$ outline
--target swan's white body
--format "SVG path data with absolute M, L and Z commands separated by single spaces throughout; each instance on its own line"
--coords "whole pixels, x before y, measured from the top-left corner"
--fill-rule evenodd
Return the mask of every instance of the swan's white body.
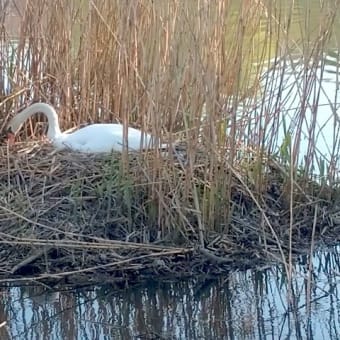
M 122 152 L 124 143 L 124 126 L 121 124 L 93 124 L 80 129 L 72 133 L 62 133 L 59 126 L 58 116 L 54 108 L 48 104 L 42 103 L 35 103 L 22 111 L 13 118 L 8 125 L 9 131 L 16 133 L 27 119 L 34 114 L 40 112 L 46 115 L 49 127 L 48 128 L 47 137 L 58 150 L 65 149 L 70 149 L 74 151 L 85 153 L 105 153 L 113 151 Z M 128 126 L 127 133 L 127 149 L 137 151 L 143 149 L 158 148 L 156 147 L 164 148 L 168 145 L 161 145 L 156 143 L 156 138 L 146 133 Z

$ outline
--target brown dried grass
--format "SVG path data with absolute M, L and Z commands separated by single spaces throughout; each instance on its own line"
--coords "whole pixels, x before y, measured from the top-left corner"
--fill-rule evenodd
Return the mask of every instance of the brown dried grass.
M 202 152 L 190 181 L 194 185 L 189 188 L 186 165 L 168 156 L 156 159 L 160 169 L 154 167 L 155 153 L 128 154 L 129 167 L 127 173 L 123 166 L 122 155 L 93 156 L 71 153 L 67 151 L 56 153 L 52 146 L 26 143 L 13 152 L 1 147 L 2 158 L 7 162 L 0 165 L 0 216 L 2 253 L 7 260 L 0 265 L 4 275 L 0 276 L 0 280 L 8 281 L 8 275 L 23 276 L 27 279 L 66 279 L 70 282 L 112 280 L 113 274 L 116 281 L 137 280 L 160 274 L 177 277 L 203 274 L 215 274 L 234 266 L 247 266 L 268 259 L 282 262 L 290 248 L 298 254 L 311 236 L 310 223 L 314 221 L 313 238 L 332 229 L 324 216 L 328 206 L 325 200 L 310 201 L 309 196 L 296 182 L 295 190 L 300 193 L 300 199 L 294 202 L 294 220 L 300 221 L 292 227 L 294 238 L 293 247 L 288 241 L 290 221 L 288 211 L 288 195 L 283 191 L 285 179 L 288 175 L 274 162 L 266 183 L 266 190 L 261 196 L 254 194 L 254 183 L 243 181 L 245 170 L 240 163 L 239 170 L 233 172 L 230 191 L 232 199 L 225 201 L 210 194 L 212 186 L 207 175 L 210 169 L 205 167 L 207 154 Z M 208 216 L 211 208 L 210 198 L 214 201 L 215 209 L 230 211 L 228 224 L 224 224 L 224 213 Z M 220 166 L 227 175 L 228 169 L 225 162 L 220 161 Z M 313 209 L 317 206 L 322 206 L 315 215 Z M 212 194 L 222 196 L 219 191 Z M 211 224 L 207 224 L 208 217 Z
M 185 141 L 185 162 L 181 163 L 175 156 L 164 157 L 158 152 L 132 156 L 128 154 L 101 157 L 55 153 L 47 147 L 35 149 L 25 143 L 17 150 L 2 148 L 0 157 L 1 213 L 0 222 L 3 241 L 13 251 L 20 246 L 22 259 L 14 258 L 3 271 L 16 272 L 27 266 L 25 259 L 38 260 L 40 272 L 50 273 L 54 271 L 42 257 L 42 251 L 37 258 L 28 256 L 38 245 L 53 250 L 47 258 L 59 262 L 54 270 L 61 270 L 63 261 L 83 269 L 96 267 L 97 261 L 104 261 L 107 267 L 138 269 L 146 267 L 125 252 L 139 244 L 137 256 L 164 257 L 165 250 L 184 257 L 198 249 L 203 258 L 218 262 L 218 257 L 245 252 L 251 243 L 264 248 L 253 248 L 260 258 L 268 253 L 286 263 L 286 229 L 292 240 L 296 228 L 298 235 L 309 235 L 305 225 L 314 214 L 315 201 L 309 197 L 321 188 L 306 177 L 298 185 L 296 169 L 300 135 L 294 142 L 294 157 L 289 158 L 290 168 L 278 165 L 271 155 L 276 138 L 275 122 L 280 120 L 280 113 L 267 113 L 265 103 L 255 116 L 247 110 L 237 117 L 236 110 L 241 101 L 273 91 L 269 79 L 264 88 L 259 87 L 259 79 L 270 58 L 278 61 L 280 48 L 288 55 L 298 45 L 284 28 L 291 22 L 292 12 L 288 7 L 283 9 L 272 2 L 244 2 L 240 5 L 229 1 L 106 1 L 28 0 L 26 5 L 15 9 L 11 0 L 0 16 L 3 27 L 0 44 L 2 56 L 0 71 L 0 128 L 4 129 L 11 114 L 31 102 L 42 101 L 51 103 L 58 109 L 61 127 L 66 130 L 90 122 L 117 122 L 141 128 L 169 142 L 175 148 L 179 141 Z M 321 56 L 336 14 L 331 10 L 320 21 L 319 35 L 304 52 L 307 60 Z M 15 43 L 6 28 L 11 10 L 19 14 L 19 23 Z M 35 118 L 25 125 L 21 137 L 26 140 L 37 134 Z M 295 218 L 300 215 L 295 212 L 296 207 L 302 207 L 307 217 L 296 227 Z M 267 16 L 266 27 L 260 30 L 262 14 Z M 117 248 L 120 256 L 129 256 L 129 260 L 123 263 L 116 255 Z M 332 197 L 329 189 L 325 187 L 323 199 Z M 166 248 L 176 244 L 184 248 Z M 290 197 L 294 197 L 294 205 L 289 204 Z M 206 255 L 207 246 L 213 253 Z M 101 260 L 102 249 L 107 249 Z M 176 266 L 169 269 L 176 273 Z M 325 223 L 320 216 L 321 227 Z

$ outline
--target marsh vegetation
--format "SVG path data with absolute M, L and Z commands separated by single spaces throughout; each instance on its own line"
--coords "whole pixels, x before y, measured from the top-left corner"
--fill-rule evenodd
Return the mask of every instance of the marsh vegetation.
M 336 23 L 337 2 L 326 1 L 316 7 L 318 16 L 313 17 L 308 2 L 264 1 L 132 1 L 30 0 L 17 7 L 11 1 L 2 3 L 0 49 L 0 127 L 4 132 L 9 118 L 29 103 L 43 101 L 56 106 L 63 131 L 94 122 L 118 122 L 145 130 L 171 146 L 166 154 L 158 150 L 134 153 L 114 153 L 100 157 L 55 151 L 40 140 L 44 130 L 44 117 L 31 118 L 20 132 L 18 146 L 10 148 L 4 143 L 0 150 L 0 216 L 2 252 L 8 260 L 1 264 L 2 272 L 0 280 L 49 280 L 76 283 L 107 280 L 121 282 L 141 280 L 151 276 L 178 277 L 220 273 L 236 267 L 247 267 L 270 261 L 282 263 L 290 279 L 295 254 L 313 252 L 319 240 L 334 242 L 339 230 L 337 177 L 339 121 L 337 113 L 337 95 L 329 99 L 329 120 L 333 128 L 328 132 L 318 124 L 318 99 L 324 91 L 322 82 L 327 65 L 337 74 L 339 62 L 334 28 Z M 286 91 L 285 74 L 288 70 L 304 80 L 295 92 Z M 318 149 L 318 142 L 326 133 L 333 138 L 327 153 Z M 293 95 L 299 104 L 288 109 L 285 105 Z M 297 12 L 305 18 L 303 22 L 295 22 Z M 325 54 L 332 56 L 327 64 Z M 13 13 L 17 24 L 13 27 Z

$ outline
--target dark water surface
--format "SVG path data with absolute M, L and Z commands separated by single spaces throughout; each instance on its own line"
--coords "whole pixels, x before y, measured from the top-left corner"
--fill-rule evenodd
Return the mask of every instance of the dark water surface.
M 339 247 L 323 250 L 316 252 L 313 258 L 312 282 L 309 290 L 308 281 L 308 256 L 301 256 L 294 265 L 295 273 L 289 294 L 287 277 L 282 266 L 274 266 L 258 270 L 237 271 L 218 278 L 186 281 L 177 283 L 167 282 L 149 282 L 144 285 L 123 290 L 118 290 L 108 286 L 102 287 L 96 286 L 75 290 L 68 290 L 46 293 L 44 286 L 2 288 L 0 321 L 7 323 L 1 328 L 0 339 L 239 339 L 340 339 L 340 264 Z

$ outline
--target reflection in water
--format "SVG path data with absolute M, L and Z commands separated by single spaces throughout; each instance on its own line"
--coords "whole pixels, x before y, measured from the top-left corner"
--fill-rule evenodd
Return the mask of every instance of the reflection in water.
M 7 320 L 7 325 L 2 330 L 1 339 L 143 339 L 238 339 L 293 338 L 340 339 L 340 314 L 339 285 L 340 265 L 339 248 L 334 248 L 325 253 L 317 252 L 313 260 L 314 267 L 311 294 L 311 308 L 310 319 L 307 296 L 307 270 L 308 256 L 300 257 L 294 267 L 296 274 L 292 284 L 293 307 L 288 308 L 288 294 L 286 277 L 282 267 L 277 266 L 264 269 L 230 273 L 228 277 L 220 277 L 213 280 L 198 280 L 176 283 L 165 283 L 155 282 L 122 291 L 116 291 L 111 287 L 92 287 L 88 289 L 62 291 L 43 294 L 44 287 L 7 288 L 2 290 L 0 321 Z

